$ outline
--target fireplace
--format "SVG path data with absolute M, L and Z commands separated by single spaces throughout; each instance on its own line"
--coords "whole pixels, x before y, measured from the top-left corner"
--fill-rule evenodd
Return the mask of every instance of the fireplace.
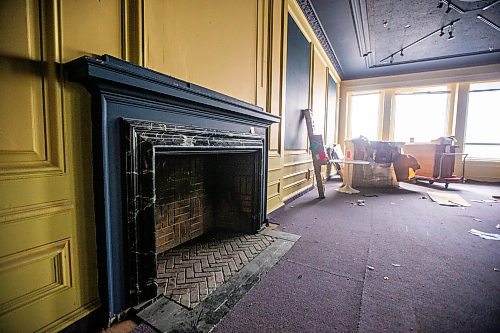
M 267 134 L 269 124 L 280 121 L 278 117 L 264 112 L 258 107 L 189 83 L 105 55 L 101 57 L 82 57 L 64 65 L 69 79 L 82 83 L 91 94 L 92 106 L 94 185 L 100 298 L 109 320 L 129 308 L 157 297 L 156 260 L 158 255 L 184 242 L 192 240 L 207 232 L 229 231 L 255 233 L 260 229 L 266 218 L 267 160 Z
M 157 154 L 155 162 L 155 234 L 156 254 L 159 254 L 214 229 L 250 233 L 258 227 L 258 223 L 255 219 L 256 208 L 258 188 L 257 176 L 261 176 L 259 172 L 261 158 L 260 153 L 213 151 L 209 153 L 205 152 L 176 154 Z

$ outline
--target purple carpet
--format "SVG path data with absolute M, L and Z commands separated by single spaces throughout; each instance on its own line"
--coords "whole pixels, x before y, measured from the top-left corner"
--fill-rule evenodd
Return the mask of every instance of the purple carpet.
M 461 332 L 496 332 L 500 327 L 500 273 L 493 268 L 500 269 L 500 242 L 482 239 L 468 233 L 471 228 L 490 233 L 500 233 L 495 226 L 500 223 L 500 203 L 491 204 L 471 202 L 472 199 L 491 199 L 491 194 L 500 194 L 500 185 L 466 184 L 451 184 L 448 192 L 460 194 L 473 205 L 467 208 L 441 206 L 427 198 L 426 190 L 442 190 L 442 185 L 424 186 L 403 184 L 401 189 L 362 189 L 362 193 L 376 193 L 378 197 L 342 194 L 335 191 L 339 183 L 327 183 L 326 199 L 317 199 L 317 191 L 312 191 L 288 205 L 282 214 L 274 218 L 279 230 L 303 236 L 280 262 L 248 293 L 218 325 L 213 332 Z M 366 199 L 366 206 L 350 205 L 358 199 Z

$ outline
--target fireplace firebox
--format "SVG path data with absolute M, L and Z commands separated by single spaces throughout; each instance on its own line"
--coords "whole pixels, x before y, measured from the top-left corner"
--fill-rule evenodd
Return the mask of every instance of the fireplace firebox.
M 97 247 L 100 295 L 102 306 L 109 320 L 130 308 L 157 296 L 156 271 L 156 257 L 165 251 L 208 232 L 217 230 L 255 233 L 260 229 L 266 217 L 267 161 L 267 138 L 269 125 L 279 121 L 279 117 L 263 112 L 261 108 L 186 82 L 105 55 L 100 57 L 82 57 L 65 65 L 68 79 L 83 84 L 91 94 L 92 102 L 93 158 Z

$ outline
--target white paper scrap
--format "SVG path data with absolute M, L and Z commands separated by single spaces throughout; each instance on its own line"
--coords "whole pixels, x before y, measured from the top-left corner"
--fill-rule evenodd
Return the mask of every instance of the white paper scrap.
M 492 240 L 500 240 L 500 236 L 499 234 L 487 233 L 480 231 L 479 231 L 475 229 L 472 229 L 468 232 L 474 235 L 478 236 L 483 239 Z
M 394 267 L 399 267 L 402 265 L 393 263 L 391 265 Z
M 440 192 L 428 191 L 427 193 L 431 199 L 441 205 L 450 206 L 461 206 L 470 207 L 470 204 L 459 195 L 457 194 Z

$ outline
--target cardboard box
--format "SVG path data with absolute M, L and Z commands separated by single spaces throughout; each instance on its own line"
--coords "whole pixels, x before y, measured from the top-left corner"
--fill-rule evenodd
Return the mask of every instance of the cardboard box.
M 441 174 L 440 173 L 440 161 L 443 153 L 455 153 L 455 146 L 448 144 L 426 143 L 411 143 L 403 146 L 404 153 L 411 155 L 416 158 L 417 161 L 421 168 L 415 172 L 415 176 L 432 177 L 453 177 L 455 156 L 444 156 L 442 161 Z

